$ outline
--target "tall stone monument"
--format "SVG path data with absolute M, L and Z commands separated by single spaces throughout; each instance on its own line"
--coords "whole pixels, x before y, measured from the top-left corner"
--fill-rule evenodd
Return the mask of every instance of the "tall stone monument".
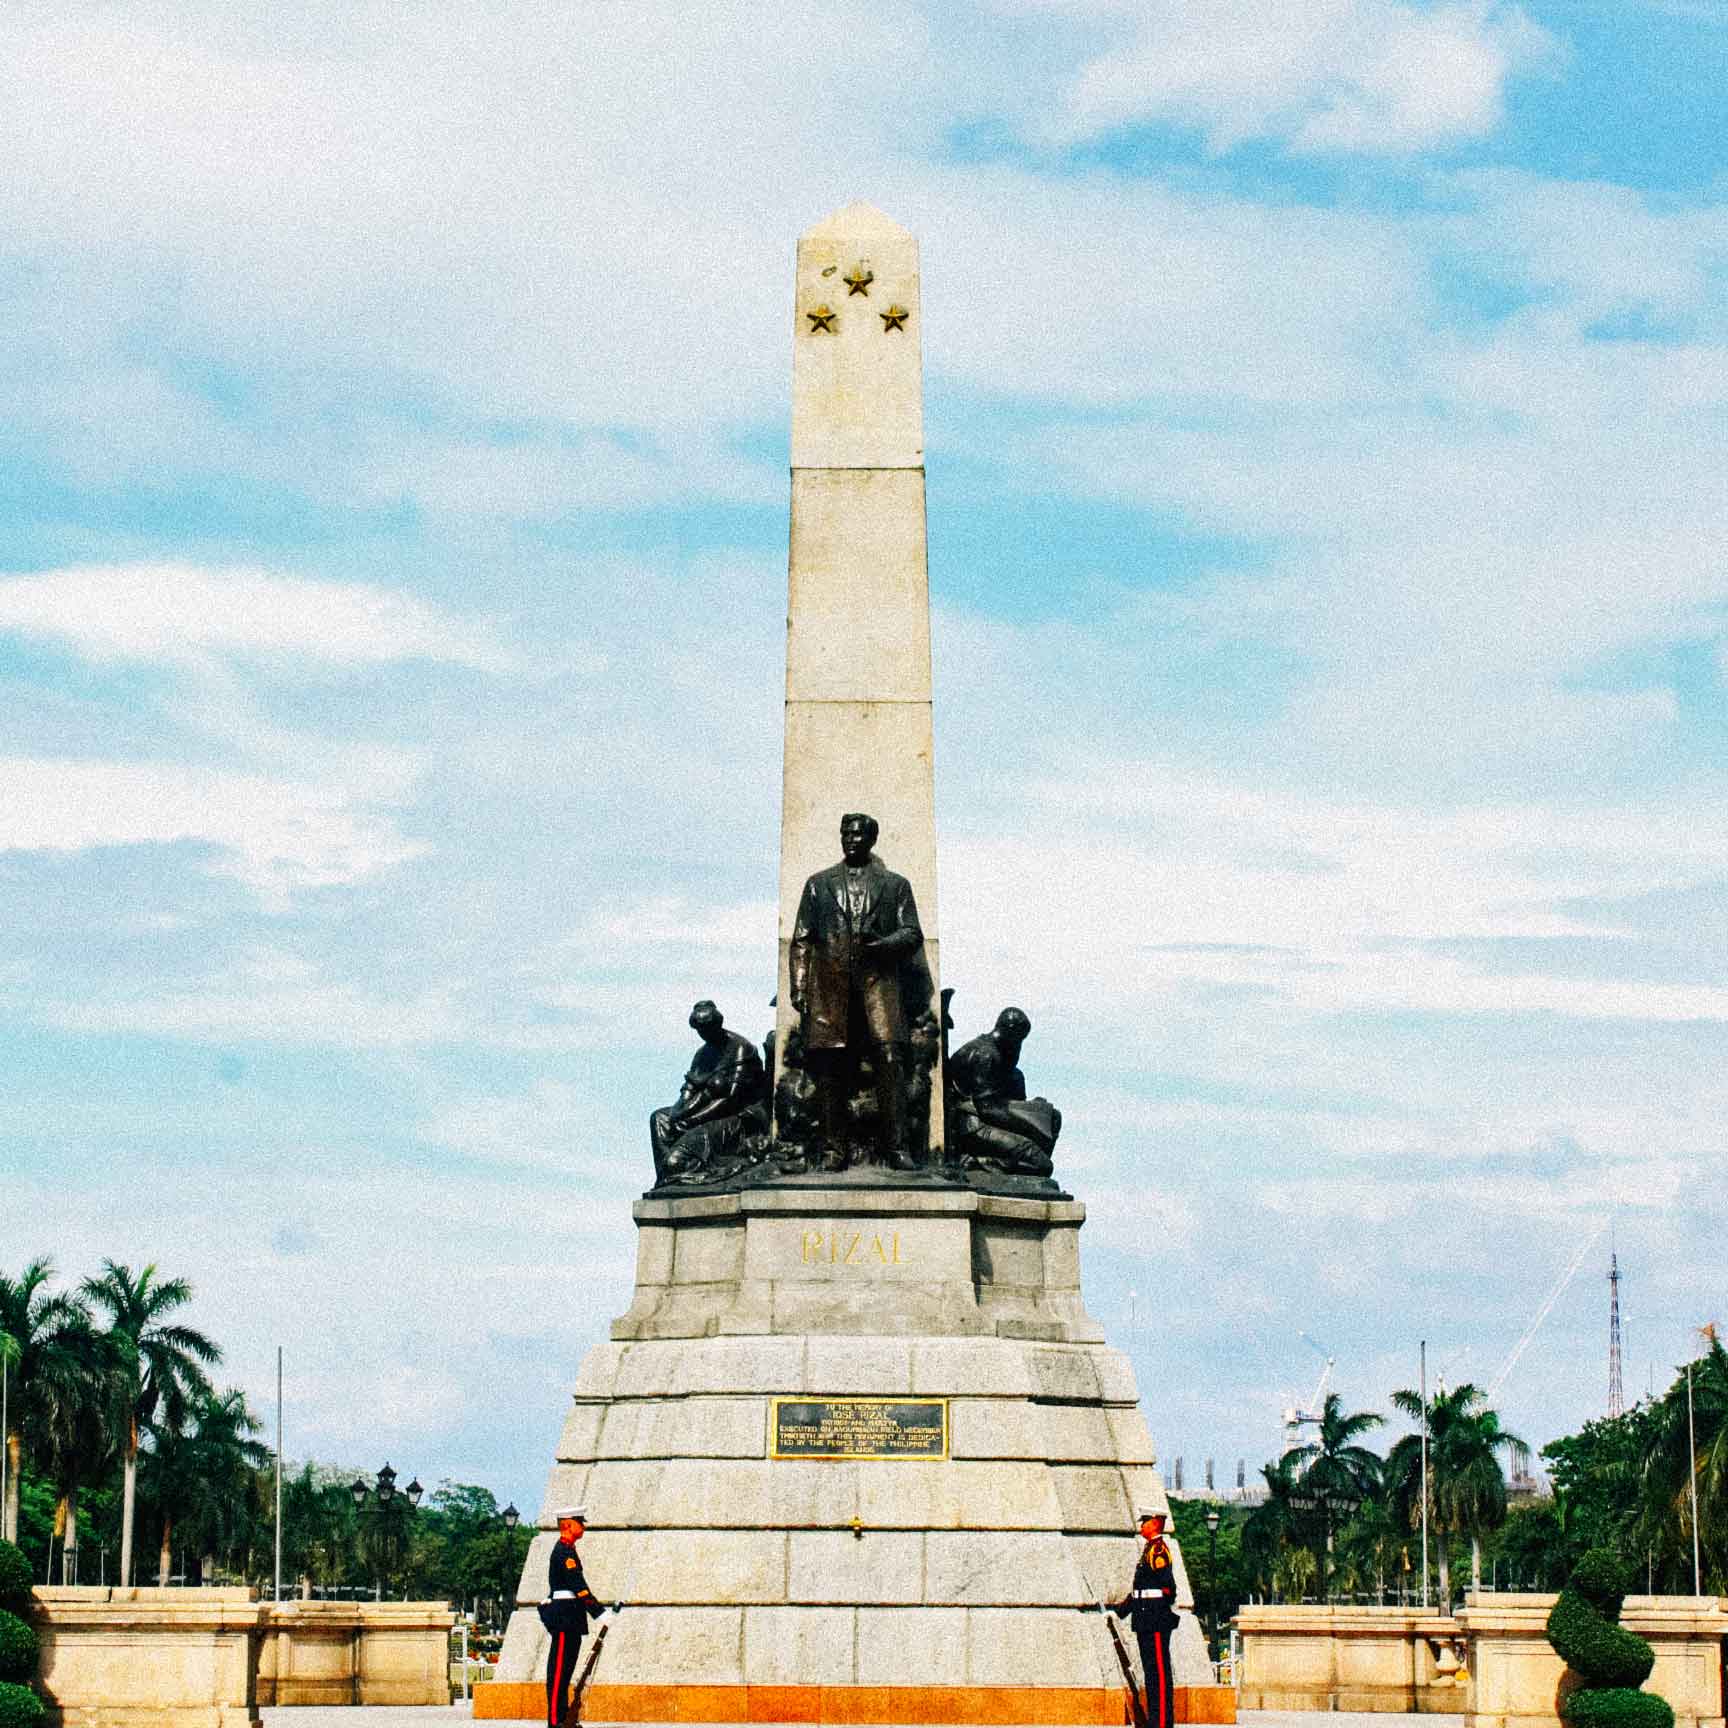
M 793 455 L 777 1027 L 767 1059 L 705 999 L 690 1014 L 699 1045 L 677 1100 L 652 1114 L 655 1185 L 634 1207 L 639 1249 L 634 1301 L 582 1363 L 495 1682 L 476 1693 L 476 1716 L 543 1718 L 544 1635 L 531 1605 L 543 1595 L 553 1507 L 587 1505 L 586 1574 L 602 1598 L 625 1597 L 583 1707 L 588 1720 L 900 1723 L 1120 1723 L 1125 1695 L 1103 1619 L 1082 1607 L 1124 1595 L 1138 1550 L 1134 1513 L 1167 1505 L 1130 1365 L 1084 1308 L 1078 1255 L 1084 1207 L 1058 1188 L 1051 1165 L 1061 1115 L 1026 1091 L 1018 1060 L 1030 1023 L 1015 1007 L 950 1055 L 938 956 L 917 242 L 868 205 L 851 205 L 799 241 L 794 328 Z M 1182 1578 L 1184 1618 L 1175 1643 L 1179 1715 L 1227 1721 Z

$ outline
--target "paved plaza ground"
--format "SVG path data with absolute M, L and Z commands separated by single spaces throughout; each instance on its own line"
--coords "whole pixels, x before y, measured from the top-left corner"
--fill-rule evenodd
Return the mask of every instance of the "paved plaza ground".
M 435 1724 L 470 1721 L 470 1706 L 461 1703 L 447 1707 L 268 1708 L 261 1712 L 265 1728 L 429 1728 Z M 1383 1714 L 1332 1712 L 1242 1712 L 1238 1719 L 1244 1728 L 1388 1728 L 1390 1718 Z M 1424 1715 L 1422 1728 L 1462 1728 L 1462 1715 Z

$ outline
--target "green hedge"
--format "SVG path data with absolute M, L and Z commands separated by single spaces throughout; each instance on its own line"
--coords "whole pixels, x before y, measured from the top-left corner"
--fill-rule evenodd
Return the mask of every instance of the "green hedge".
M 0 1728 L 40 1728 L 46 1713 L 41 1699 L 29 1687 L 7 1682 L 0 1682 Z
M 39 1646 L 35 1632 L 18 1615 L 0 1609 L 0 1681 L 29 1681 L 34 1675 L 38 1664 Z
M 28 1613 L 32 1602 L 31 1588 L 32 1582 L 30 1569 L 23 1554 L 14 1544 L 0 1540 L 0 1608 L 19 1614 Z
M 1647 1680 L 1655 1659 L 1651 1644 L 1615 1624 L 1579 1593 L 1568 1587 L 1560 1596 L 1546 1623 L 1549 1642 L 1568 1666 L 1592 1688 L 1638 1688 Z
M 45 1716 L 45 1704 L 28 1683 L 36 1670 L 39 1653 L 38 1637 L 21 1616 L 32 1611 L 31 1575 L 28 1565 L 16 1546 L 0 1540 L 0 1728 L 40 1728 Z
M 1675 1714 L 1667 1701 L 1658 1695 L 1631 1688 L 1593 1688 L 1574 1692 L 1564 1705 L 1564 1719 L 1570 1728 L 1672 1728 Z
M 1561 1593 L 1547 1621 L 1548 1641 L 1584 1685 L 1561 1696 L 1560 1713 L 1568 1728 L 1673 1728 L 1673 1710 L 1662 1697 L 1638 1690 L 1651 1672 L 1655 1656 L 1651 1644 L 1617 1625 L 1629 1577 L 1623 1564 L 1609 1550 L 1597 1549 L 1586 1553 Z

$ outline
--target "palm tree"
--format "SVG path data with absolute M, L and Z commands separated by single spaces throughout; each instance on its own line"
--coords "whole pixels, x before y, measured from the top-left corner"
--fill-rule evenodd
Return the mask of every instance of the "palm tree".
M 1289 1448 L 1279 1461 L 1297 1485 L 1293 1491 L 1295 1500 L 1312 1502 L 1322 1517 L 1323 1549 L 1320 1566 L 1322 1598 L 1326 1593 L 1328 1568 L 1333 1547 L 1334 1515 L 1341 1511 L 1347 1516 L 1379 1490 L 1383 1460 L 1376 1453 L 1356 1443 L 1359 1436 L 1382 1424 L 1384 1419 L 1375 1412 L 1343 1413 L 1340 1393 L 1332 1392 L 1326 1395 L 1314 1440 Z
M 1646 1521 L 1651 1543 L 1669 1556 L 1675 1573 L 1690 1590 L 1694 1478 L 1696 1490 L 1699 1547 L 1706 1590 L 1717 1588 L 1728 1574 L 1728 1421 L 1728 1352 L 1712 1330 L 1708 1330 L 1705 1355 L 1691 1364 L 1691 1410 L 1685 1371 L 1657 1405 L 1658 1437 L 1645 1467 Z
M 7 1431 L 4 1438 L 8 1466 L 6 1496 L 0 1534 L 9 1542 L 17 1542 L 22 1469 L 30 1450 L 30 1434 L 40 1426 L 43 1406 L 55 1381 L 73 1369 L 68 1354 L 69 1335 L 88 1314 L 76 1298 L 63 1294 L 50 1294 L 43 1288 L 54 1274 L 51 1260 L 40 1257 L 28 1263 L 19 1279 L 0 1274 L 0 1346 L 7 1358 L 8 1396 Z
M 1275 1590 L 1280 1558 L 1289 1543 L 1295 1517 L 1289 1502 L 1293 1484 L 1290 1468 L 1282 1461 L 1261 1466 L 1267 1492 L 1265 1499 L 1248 1514 L 1241 1531 L 1241 1550 L 1244 1567 L 1252 1586 L 1270 1598 Z
M 211 1389 L 203 1369 L 220 1361 L 221 1349 L 199 1330 L 166 1319 L 192 1299 L 192 1288 L 184 1278 L 160 1280 L 152 1263 L 135 1276 L 128 1266 L 105 1259 L 101 1277 L 84 1280 L 82 1294 L 108 1315 L 110 1333 L 124 1341 L 131 1367 L 127 1389 L 128 1417 L 122 1448 L 123 1477 L 120 1576 L 122 1583 L 131 1584 L 137 1465 L 142 1431 L 161 1405 L 170 1426 L 183 1427 L 191 1399 Z
M 283 1504 L 284 1566 L 300 1575 L 302 1595 L 309 1595 L 313 1583 L 335 1584 L 346 1571 L 353 1546 L 357 1518 L 347 1481 L 328 1479 L 308 1463 L 285 1483 Z
M 1498 1455 L 1522 1448 L 1525 1443 L 1501 1426 L 1496 1412 L 1486 1407 L 1486 1393 L 1468 1381 L 1449 1392 L 1442 1389 L 1428 1402 L 1428 1512 L 1438 1538 L 1441 1607 L 1451 1605 L 1449 1537 L 1463 1534 L 1471 1539 L 1473 1583 L 1480 1587 L 1480 1538 L 1504 1522 L 1507 1508 L 1506 1483 Z M 1395 1485 L 1400 1507 L 1412 1528 L 1421 1522 L 1421 1436 L 1407 1434 L 1396 1443 L 1387 1461 L 1387 1476 Z M 1425 1413 L 1420 1393 L 1405 1388 L 1391 1394 L 1394 1407 L 1420 1421 Z
M 77 1583 L 79 1492 L 112 1466 L 124 1428 L 124 1388 L 131 1359 L 124 1342 L 100 1330 L 83 1311 L 59 1330 L 37 1380 L 38 1395 L 28 1416 L 26 1434 L 58 1496 L 56 1523 L 63 1529 L 62 1582 Z
M 147 1494 L 161 1521 L 158 1583 L 165 1586 L 169 1582 L 173 1541 L 177 1532 L 201 1560 L 232 1541 L 243 1522 L 251 1488 L 251 1473 L 262 1469 L 273 1457 L 269 1449 L 251 1437 L 261 1429 L 241 1390 L 232 1387 L 220 1393 L 210 1390 L 194 1395 L 189 1407 L 190 1421 L 179 1428 L 166 1421 L 166 1407 L 151 1424 L 151 1449 L 145 1456 L 144 1478 Z
M 1383 1606 L 1389 1584 L 1396 1580 L 1403 1547 L 1409 1533 L 1398 1524 L 1384 1491 L 1376 1493 L 1365 1500 L 1337 1535 L 1334 1583 L 1357 1595 L 1373 1594 Z

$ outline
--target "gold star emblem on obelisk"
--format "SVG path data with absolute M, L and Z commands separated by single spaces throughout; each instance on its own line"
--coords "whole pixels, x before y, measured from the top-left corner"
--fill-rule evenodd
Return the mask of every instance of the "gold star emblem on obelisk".
M 836 333 L 835 322 L 837 316 L 825 303 L 807 312 L 806 316 L 810 321 L 812 334 L 820 332 Z
M 848 285 L 849 297 L 861 294 L 868 298 L 869 285 L 874 281 L 873 272 L 863 263 L 856 264 L 852 273 L 842 279 Z
M 909 314 L 907 309 L 896 304 L 879 314 L 884 324 L 884 333 L 897 330 L 904 331 Z

